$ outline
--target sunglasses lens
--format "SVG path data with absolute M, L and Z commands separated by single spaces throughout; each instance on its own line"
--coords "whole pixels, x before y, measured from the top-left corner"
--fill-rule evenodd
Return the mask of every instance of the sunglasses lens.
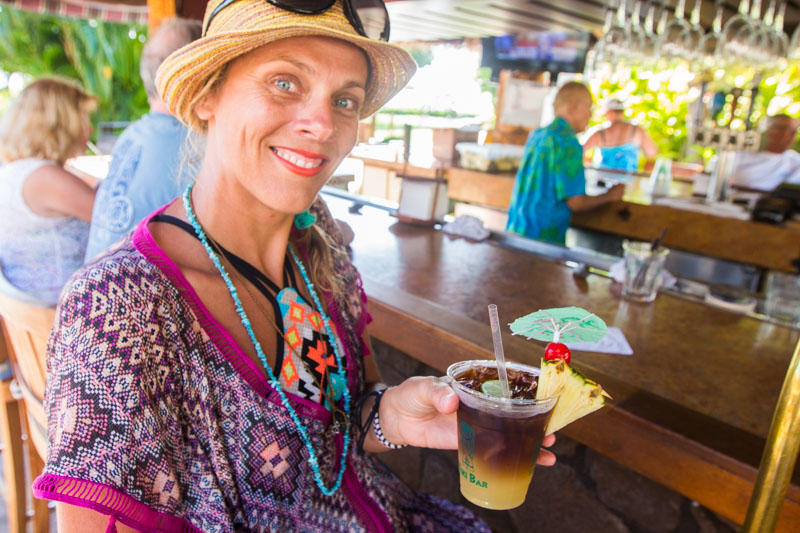
M 350 8 L 353 14 L 357 19 L 365 35 L 372 39 L 388 41 L 389 35 L 389 20 L 387 10 L 382 0 L 350 0 Z
M 323 12 L 328 9 L 333 5 L 335 0 L 278 0 L 270 2 L 273 4 L 284 9 L 299 13 L 312 14 L 317 14 Z

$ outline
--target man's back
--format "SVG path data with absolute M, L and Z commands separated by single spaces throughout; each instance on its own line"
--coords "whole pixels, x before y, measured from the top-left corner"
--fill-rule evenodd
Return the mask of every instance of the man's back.
M 141 220 L 154 210 L 180 195 L 190 176 L 179 178 L 178 173 L 181 167 L 181 156 L 187 132 L 186 128 L 171 115 L 151 112 L 132 124 L 122 133 L 113 150 L 111 167 L 107 177 L 100 184 L 94 206 L 89 239 L 86 255 L 86 261 L 91 259 L 124 236 Z
M 576 138 L 574 131 L 564 119 L 557 117 L 552 124 L 531 133 L 526 144 L 525 153 L 515 182 L 507 226 L 507 230 L 529 237 L 560 243 L 564 243 L 564 235 L 569 224 L 571 212 L 566 203 L 567 198 L 585 194 L 585 184 L 582 160 L 582 149 Z
M 770 191 L 783 182 L 800 183 L 800 154 L 790 149 L 780 153 L 774 153 L 766 151 L 758 152 L 737 152 L 732 176 L 734 186 L 766 191 Z

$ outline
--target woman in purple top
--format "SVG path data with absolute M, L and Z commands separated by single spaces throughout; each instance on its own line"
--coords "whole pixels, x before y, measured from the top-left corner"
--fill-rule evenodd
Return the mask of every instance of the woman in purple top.
M 96 259 L 71 279 L 63 296 L 49 349 L 47 397 L 50 445 L 45 472 L 33 485 L 37 497 L 58 500 L 58 531 L 326 531 L 489 531 L 471 511 L 443 500 L 411 491 L 372 457 L 374 453 L 406 445 L 456 449 L 456 397 L 447 385 L 434 378 L 412 377 L 393 389 L 381 388 L 364 329 L 368 319 L 358 276 L 343 252 L 328 214 L 315 199 L 319 190 L 355 142 L 359 119 L 372 113 L 402 88 L 416 68 L 405 51 L 373 37 L 388 38 L 386 11 L 381 1 L 359 3 L 371 14 L 355 9 L 356 2 L 303 2 L 303 13 L 262 0 L 212 0 L 206 11 L 204 37 L 172 54 L 159 69 L 158 87 L 170 110 L 192 129 L 206 135 L 202 168 L 183 196 L 142 222 L 132 236 Z M 555 457 L 543 451 L 538 460 L 551 465 Z

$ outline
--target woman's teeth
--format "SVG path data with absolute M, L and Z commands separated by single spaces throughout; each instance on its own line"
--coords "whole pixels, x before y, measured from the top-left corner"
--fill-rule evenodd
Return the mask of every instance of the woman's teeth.
M 322 163 L 324 159 L 309 159 L 290 152 L 274 148 L 273 152 L 281 158 L 301 168 L 314 168 L 319 167 Z

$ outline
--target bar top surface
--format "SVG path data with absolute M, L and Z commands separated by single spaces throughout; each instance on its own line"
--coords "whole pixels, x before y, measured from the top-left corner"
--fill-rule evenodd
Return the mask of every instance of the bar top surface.
M 575 306 L 587 309 L 623 331 L 635 354 L 628 356 L 589 352 L 573 352 L 573 364 L 601 384 L 615 397 L 615 404 L 637 411 L 647 410 L 646 405 L 660 405 L 662 413 L 650 413 L 679 428 L 682 423 L 664 412 L 663 406 L 676 406 L 674 417 L 684 413 L 699 414 L 695 423 L 722 424 L 761 438 L 765 438 L 799 331 L 663 293 L 652 304 L 631 303 L 621 298 L 619 284 L 592 273 L 586 278 L 574 276 L 571 268 L 548 259 L 500 246 L 491 241 L 477 242 L 450 236 L 433 228 L 400 223 L 386 212 L 364 206 L 360 215 L 348 212 L 349 201 L 326 197 L 334 216 L 349 223 L 354 228 L 353 259 L 363 278 L 368 293 L 378 291 L 384 304 L 404 307 L 427 306 L 427 317 L 441 313 L 443 327 L 454 329 L 451 333 L 474 339 L 491 351 L 491 335 L 488 323 L 487 304 L 497 303 L 503 326 L 520 316 L 543 308 Z M 537 365 L 546 343 L 511 336 L 507 327 L 503 327 L 507 357 Z M 451 327 L 446 319 L 454 315 L 466 319 Z

